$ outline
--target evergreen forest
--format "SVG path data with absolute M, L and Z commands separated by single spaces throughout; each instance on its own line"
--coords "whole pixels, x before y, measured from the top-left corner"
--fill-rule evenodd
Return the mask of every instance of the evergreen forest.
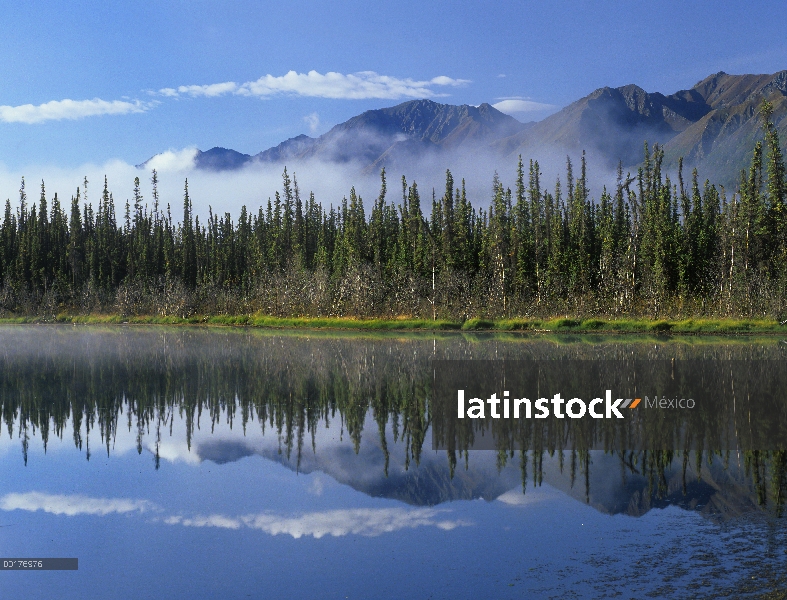
M 563 176 L 552 182 L 543 181 L 538 162 L 519 160 L 513 190 L 494 177 L 490 199 L 469 198 L 463 181 L 446 171 L 444 191 L 425 191 L 403 177 L 394 193 L 382 169 L 379 195 L 368 206 L 353 188 L 338 206 L 325 207 L 312 194 L 302 195 L 295 175 L 284 169 L 281 190 L 254 212 L 243 206 L 238 214 L 195 216 L 186 180 L 179 217 L 158 196 L 158 173 L 152 172 L 152 198 L 143 198 L 138 177 L 125 207 L 115 201 L 106 178 L 96 208 L 87 200 L 87 178 L 67 204 L 48 196 L 43 180 L 37 202 L 30 198 L 23 178 L 15 207 L 7 200 L 0 230 L 0 317 L 96 313 L 173 316 L 262 314 L 276 316 L 448 319 L 542 317 L 558 315 L 663 318 L 692 317 L 783 318 L 787 301 L 787 173 L 769 103 L 761 105 L 762 139 L 752 148 L 750 168 L 740 173 L 736 190 L 727 190 L 680 168 L 672 180 L 662 167 L 663 148 L 645 143 L 643 161 L 635 175 L 618 170 L 616 185 L 591 196 L 584 153 L 577 165 L 567 158 Z

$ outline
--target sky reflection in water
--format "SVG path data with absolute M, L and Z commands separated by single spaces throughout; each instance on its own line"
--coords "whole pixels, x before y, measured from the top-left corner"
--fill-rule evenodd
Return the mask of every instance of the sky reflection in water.
M 524 495 L 518 457 L 500 466 L 495 452 L 471 452 L 466 470 L 462 458 L 452 479 L 445 452 L 434 452 L 413 411 L 401 404 L 432 355 L 470 358 L 595 352 L 601 358 L 633 351 L 643 356 L 698 355 L 741 351 L 781 358 L 778 340 L 691 344 L 627 338 L 576 342 L 541 338 L 303 335 L 255 332 L 144 329 L 18 328 L 0 327 L 4 421 L 0 452 L 4 484 L 0 490 L 0 554 L 6 557 L 79 557 L 79 572 L 0 573 L 0 597 L 222 598 L 397 598 L 640 597 L 648 593 L 665 597 L 738 597 L 786 588 L 787 538 L 784 521 L 758 505 L 751 483 L 737 464 L 706 466 L 701 482 L 695 476 L 686 496 L 673 487 L 677 471 L 668 473 L 670 495 L 645 498 L 646 485 L 630 474 L 625 479 L 618 458 L 594 451 L 586 490 L 583 474 L 572 486 L 567 468 L 560 472 L 557 456 L 545 458 L 540 487 L 529 480 Z M 184 399 L 190 384 L 242 403 L 256 384 L 252 373 L 289 380 L 248 400 L 254 410 L 192 409 Z M 319 419 L 281 408 L 269 398 L 299 380 Z M 351 406 L 376 383 L 390 388 L 353 415 Z M 73 411 L 88 406 L 95 412 L 90 432 L 83 417 L 75 437 Z M 124 381 L 128 373 L 144 374 L 148 383 Z M 329 388 L 334 395 L 323 407 L 317 398 Z M 19 431 L 23 411 L 28 417 L 27 431 Z M 259 408 L 268 410 L 264 433 Z M 25 372 L 23 364 L 39 370 L 37 377 Z M 134 397 L 152 397 L 150 407 Z M 140 425 L 137 416 L 153 409 Z M 27 436 L 26 465 L 21 446 Z M 48 420 L 47 436 L 39 427 Z

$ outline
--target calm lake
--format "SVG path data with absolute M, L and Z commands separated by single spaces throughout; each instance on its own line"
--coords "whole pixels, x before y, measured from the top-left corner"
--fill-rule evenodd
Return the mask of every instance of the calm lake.
M 768 450 L 735 447 L 754 414 L 736 403 L 729 422 L 705 415 L 680 428 L 691 447 L 633 452 L 549 445 L 491 450 L 433 450 L 431 411 L 433 360 L 536 360 L 748 361 L 784 372 L 787 344 L 781 338 L 418 334 L 394 334 L 147 327 L 26 326 L 0 326 L 0 473 L 0 556 L 79 558 L 78 571 L 0 572 L 0 598 L 393 598 L 592 598 L 783 597 L 787 590 L 786 439 L 778 438 Z M 721 429 L 733 441 L 723 452 L 703 452 L 701 440 L 714 439 Z M 787 422 L 787 400 L 778 395 L 773 422 Z

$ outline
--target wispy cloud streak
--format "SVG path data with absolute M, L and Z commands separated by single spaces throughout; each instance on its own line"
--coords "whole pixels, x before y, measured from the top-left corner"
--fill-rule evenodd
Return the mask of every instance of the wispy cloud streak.
M 290 516 L 272 513 L 260 513 L 233 517 L 220 514 L 187 516 L 175 515 L 161 517 L 161 521 L 167 525 L 202 528 L 207 527 L 237 530 L 243 528 L 255 529 L 271 535 L 288 535 L 296 539 L 310 536 L 318 539 L 327 536 L 337 537 L 356 535 L 371 537 L 406 529 L 425 527 L 434 527 L 447 531 L 471 524 L 465 521 L 442 518 L 447 509 L 394 507 L 390 508 L 366 508 L 319 511 Z M 0 497 L 0 510 L 41 511 L 57 515 L 75 516 L 80 515 L 107 516 L 105 515 L 153 512 L 161 513 L 162 509 L 150 501 L 121 498 L 96 498 L 80 495 L 60 495 L 37 492 L 11 493 Z M 153 522 L 159 521 L 159 517 L 154 517 Z
M 136 500 L 121 498 L 95 498 L 79 495 L 59 495 L 36 492 L 29 492 L 25 493 L 10 493 L 0 498 L 0 509 L 5 511 L 22 510 L 33 512 L 40 510 L 51 514 L 72 516 L 81 515 L 93 515 L 102 516 L 115 513 L 120 514 L 135 512 L 143 513 L 157 508 L 154 504 L 146 500 Z
M 213 97 L 230 94 L 266 98 L 279 95 L 288 95 L 336 99 L 392 99 L 433 97 L 446 95 L 436 92 L 433 88 L 437 86 L 457 87 L 469 84 L 470 80 L 456 79 L 445 76 L 438 76 L 428 80 L 418 80 L 381 75 L 373 71 L 366 71 L 350 74 L 331 72 L 323 74 L 313 70 L 303 74 L 292 70 L 282 76 L 265 75 L 256 80 L 240 84 L 231 82 L 203 85 L 186 85 L 175 88 L 162 88 L 158 93 L 169 98 L 184 95 L 194 97 Z
M 519 98 L 505 98 L 491 106 L 502 112 L 510 115 L 518 113 L 538 112 L 543 111 L 555 110 L 557 107 L 554 105 L 536 102 L 531 100 Z
M 446 530 L 450 530 L 469 524 L 460 520 L 441 519 L 437 516 L 444 511 L 428 508 L 413 509 L 393 508 L 384 508 L 378 509 L 367 508 L 363 509 L 347 509 L 313 512 L 295 516 L 286 516 L 268 513 L 254 514 L 235 518 L 219 515 L 199 516 L 188 518 L 178 516 L 170 517 L 163 521 L 168 524 L 195 527 L 213 527 L 238 529 L 242 526 L 262 531 L 270 535 L 289 535 L 295 539 L 311 536 L 318 539 L 325 536 L 340 537 L 348 535 L 358 535 L 371 537 L 406 529 L 431 526 Z
M 319 116 L 317 112 L 313 112 L 303 118 L 304 122 L 308 125 L 311 132 L 314 133 L 318 130 L 320 123 Z
M 381 75 L 373 71 L 366 71 L 350 74 L 331 72 L 323 74 L 313 70 L 307 73 L 289 72 L 282 76 L 266 75 L 256 80 L 243 83 L 229 82 L 163 88 L 151 94 L 169 98 L 177 98 L 182 96 L 211 98 L 228 95 L 268 98 L 281 95 L 336 99 L 389 99 L 438 97 L 447 95 L 436 91 L 434 87 L 455 87 L 469 84 L 469 80 L 438 76 L 428 80 L 419 80 Z M 98 98 L 87 100 L 53 100 L 39 105 L 25 104 L 16 106 L 0 105 L 0 122 L 34 124 L 50 121 L 73 120 L 102 115 L 122 115 L 145 112 L 157 105 L 157 101 L 148 102 L 123 100 L 108 101 Z
M 107 115 L 120 115 L 144 112 L 153 106 L 153 103 L 145 103 L 138 101 L 108 101 L 97 98 L 90 100 L 55 100 L 39 105 L 27 104 L 16 106 L 0 105 L 0 121 L 8 123 L 18 123 L 33 124 L 56 120 L 74 120 L 92 116 Z
M 219 83 L 206 85 L 197 85 L 179 86 L 177 89 L 173 88 L 165 88 L 159 91 L 162 95 L 169 97 L 176 97 L 182 94 L 194 97 L 215 97 L 228 94 L 237 93 L 239 85 L 234 82 Z

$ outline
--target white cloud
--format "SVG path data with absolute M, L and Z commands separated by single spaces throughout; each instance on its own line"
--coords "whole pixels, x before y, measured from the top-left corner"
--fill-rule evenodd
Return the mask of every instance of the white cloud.
M 373 71 L 365 71 L 352 74 L 329 72 L 322 74 L 312 70 L 307 73 L 289 72 L 282 76 L 265 75 L 257 80 L 244 83 L 226 82 L 217 84 L 181 86 L 177 88 L 163 88 L 158 93 L 170 97 L 180 94 L 211 97 L 228 94 L 233 94 L 266 98 L 278 95 L 289 95 L 338 99 L 389 99 L 433 97 L 443 95 L 433 91 L 432 86 L 449 86 L 454 87 L 469 84 L 470 80 L 456 79 L 445 76 L 438 76 L 428 80 L 418 80 L 381 75 Z
M 338 537 L 350 534 L 366 536 L 375 536 L 400 530 L 428 526 L 437 527 L 444 530 L 449 530 L 469 524 L 462 521 L 440 520 L 436 517 L 443 511 L 429 508 L 410 509 L 398 508 L 368 509 L 347 509 L 308 513 L 295 517 L 286 517 L 270 514 L 261 514 L 242 517 L 243 522 L 250 528 L 261 530 L 271 535 L 285 534 L 297 539 L 303 536 L 312 536 L 318 539 L 326 535 Z
M 237 92 L 238 86 L 234 81 L 214 84 L 206 85 L 198 85 L 180 86 L 177 90 L 178 93 L 185 94 L 195 97 L 214 97 Z M 165 88 L 168 92 L 171 88 Z
M 176 88 L 168 87 L 158 90 L 157 94 L 164 97 L 176 98 L 182 95 L 193 97 L 216 97 L 231 94 L 265 98 L 278 95 L 289 95 L 338 99 L 388 99 L 432 97 L 445 95 L 434 91 L 433 86 L 454 87 L 468 84 L 470 80 L 456 79 L 441 75 L 428 80 L 418 80 L 381 75 L 373 71 L 365 71 L 352 74 L 329 72 L 322 74 L 312 70 L 307 73 L 289 72 L 282 76 L 265 75 L 257 80 L 240 84 L 231 81 L 204 85 L 182 85 Z M 120 100 L 108 101 L 98 98 L 88 100 L 55 100 L 38 105 L 28 104 L 16 106 L 0 105 L 0 122 L 33 124 L 54 120 L 72 120 L 101 115 L 120 115 L 144 112 L 155 106 L 157 102 L 142 102 L 138 100 Z
M 318 113 L 314 112 L 302 118 L 309 126 L 310 132 L 315 133 L 319 127 L 320 121 Z
M 458 86 L 467 84 L 470 80 L 461 80 L 453 79 L 449 77 L 445 76 L 439 76 L 431 79 L 430 82 L 431 84 L 445 86 Z
M 518 113 L 538 112 L 542 111 L 553 110 L 556 108 L 554 105 L 536 102 L 525 99 L 512 98 L 510 99 L 505 99 L 492 105 L 493 107 L 502 112 L 510 115 Z
M 201 459 L 195 447 L 191 449 L 185 441 L 164 440 L 158 444 L 158 454 L 160 458 L 173 463 L 178 462 L 184 462 L 190 465 L 196 465 L 200 463 Z M 155 442 L 151 442 L 147 445 L 147 449 L 152 453 L 156 454 L 156 446 Z
M 195 164 L 195 159 L 198 149 L 193 147 L 180 150 L 169 150 L 156 155 L 149 160 L 146 165 L 146 170 L 149 171 L 155 169 L 160 172 L 181 171 L 186 171 L 194 168 Z
M 189 527 L 213 527 L 229 529 L 239 529 L 242 524 L 240 520 L 220 515 L 210 515 L 208 516 L 199 516 L 191 518 L 185 518 L 181 516 L 174 516 L 164 519 L 164 523 L 171 525 L 181 525 Z
M 521 487 L 515 488 L 499 496 L 496 500 L 510 506 L 523 506 L 552 501 L 565 496 L 547 484 L 544 484 L 536 488 L 528 488 L 524 494 Z
M 255 514 L 234 518 L 218 514 L 190 517 L 174 516 L 164 519 L 164 523 L 171 525 L 180 525 L 190 527 L 214 527 L 228 529 L 238 529 L 242 526 L 259 530 L 271 535 L 289 535 L 296 539 L 306 536 L 312 536 L 318 539 L 328 535 L 335 537 L 342 537 L 350 534 L 371 537 L 400 530 L 428 526 L 436 527 L 443 530 L 452 530 L 458 527 L 471 524 L 460 520 L 449 520 L 436 518 L 439 514 L 447 511 L 428 508 L 408 509 L 400 508 L 368 509 L 345 509 L 316 512 L 290 517 L 268 513 Z
M 155 505 L 146 500 L 95 498 L 79 495 L 57 495 L 38 492 L 28 492 L 26 493 L 10 493 L 0 498 L 0 509 L 8 511 L 15 510 L 22 510 L 34 512 L 40 510 L 51 514 L 72 516 L 79 515 L 97 515 L 102 516 L 113 513 L 145 512 L 156 509 Z
M 278 77 L 267 75 L 255 81 L 243 84 L 238 91 L 239 94 L 266 97 L 279 94 L 289 94 L 302 96 L 338 99 L 396 99 L 404 97 L 427 97 L 439 95 L 430 89 L 430 85 L 447 86 L 465 85 L 469 81 L 453 79 L 445 76 L 436 77 L 428 81 L 419 81 L 408 78 L 402 79 L 378 74 L 372 71 L 367 71 L 346 75 L 334 72 L 329 72 L 323 75 L 313 70 L 306 74 L 289 71 L 286 75 Z
M 72 120 L 101 115 L 118 115 L 143 112 L 152 107 L 153 103 L 143 103 L 139 101 L 107 101 L 97 98 L 77 101 L 69 99 L 53 101 L 38 105 L 27 104 L 16 106 L 0 106 L 0 121 L 8 123 L 20 123 L 33 124 L 53 120 Z
M 193 97 L 216 97 L 231 94 L 266 98 L 278 95 L 288 95 L 337 99 L 390 99 L 436 97 L 446 95 L 434 91 L 433 86 L 454 87 L 469 84 L 470 80 L 456 79 L 442 75 L 428 80 L 418 80 L 381 75 L 373 71 L 364 71 L 352 74 L 329 72 L 322 74 L 312 70 L 307 73 L 289 72 L 282 76 L 265 75 L 257 80 L 240 84 L 231 81 L 204 85 L 182 85 L 176 88 L 168 87 L 158 90 L 157 94 L 164 97 L 176 98 L 182 95 Z M 155 106 L 157 102 L 142 102 L 138 100 L 120 100 L 108 101 L 98 98 L 88 100 L 54 100 L 39 105 L 27 104 L 15 106 L 0 105 L 0 122 L 33 124 L 53 120 L 72 120 L 101 115 L 120 115 L 144 112 Z
M 191 527 L 210 527 L 235 530 L 245 527 L 262 531 L 270 535 L 288 534 L 296 540 L 307 535 L 318 539 L 327 535 L 338 537 L 349 535 L 376 536 L 401 530 L 422 527 L 435 527 L 447 531 L 471 524 L 464 521 L 439 518 L 442 513 L 449 512 L 445 509 L 423 508 L 409 509 L 396 507 L 392 508 L 367 508 L 321 511 L 292 516 L 263 513 L 234 517 L 218 514 L 190 516 L 170 515 L 160 519 L 164 524 Z M 20 510 L 35 512 L 40 510 L 51 514 L 71 516 L 82 515 L 103 516 L 113 514 L 160 512 L 161 508 L 147 500 L 137 500 L 122 498 L 96 498 L 80 495 L 60 495 L 37 492 L 11 493 L 0 497 L 0 509 L 5 511 Z

